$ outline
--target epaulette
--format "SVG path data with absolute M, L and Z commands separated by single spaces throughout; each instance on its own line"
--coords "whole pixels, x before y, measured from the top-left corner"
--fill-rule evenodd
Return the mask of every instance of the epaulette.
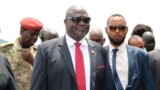
M 6 40 L 0 39 L 0 43 L 8 42 Z
M 13 43 L 6 41 L 7 42 L 0 43 L 0 48 L 3 48 L 7 46 L 13 45 Z

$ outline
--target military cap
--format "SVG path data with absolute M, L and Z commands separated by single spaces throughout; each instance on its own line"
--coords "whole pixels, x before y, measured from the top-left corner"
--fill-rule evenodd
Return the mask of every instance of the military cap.
M 26 17 L 28 18 L 23 18 L 20 23 L 21 24 L 21 28 L 25 30 L 31 30 L 40 31 L 42 29 L 43 25 L 39 20 L 31 17 Z

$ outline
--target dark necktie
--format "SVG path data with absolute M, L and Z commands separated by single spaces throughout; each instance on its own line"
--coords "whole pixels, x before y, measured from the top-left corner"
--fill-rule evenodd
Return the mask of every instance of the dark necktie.
M 76 46 L 75 53 L 75 61 L 76 59 L 75 63 L 76 62 L 75 66 L 75 70 L 76 78 L 77 82 L 78 90 L 86 90 L 86 83 L 85 74 L 84 63 L 82 51 L 81 52 L 80 45 L 82 45 L 78 42 L 76 42 L 75 45 Z
M 117 90 L 123 90 L 123 88 L 120 80 L 117 73 L 116 66 L 116 54 L 118 50 L 119 49 L 113 49 L 112 52 L 113 50 L 112 61 L 112 71 L 114 80 Z

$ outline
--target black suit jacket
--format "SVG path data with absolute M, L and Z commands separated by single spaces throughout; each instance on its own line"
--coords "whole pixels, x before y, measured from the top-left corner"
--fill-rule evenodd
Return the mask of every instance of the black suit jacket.
M 35 61 L 33 68 L 33 71 L 31 81 L 31 90 L 77 90 L 77 86 L 75 76 L 74 70 L 71 58 L 71 55 L 67 46 L 66 40 L 64 35 L 64 37 L 47 41 L 39 45 L 38 48 Z M 89 40 L 87 40 L 89 46 L 88 46 L 90 58 L 91 66 L 91 71 L 90 80 L 91 84 L 90 85 L 90 90 L 107 90 L 105 89 L 106 85 L 106 77 L 105 64 L 105 60 L 104 60 L 106 56 L 105 50 L 99 45 Z
M 158 49 L 155 50 L 151 51 L 150 50 L 149 54 L 151 66 L 153 75 L 154 83 L 155 81 L 156 90 L 160 90 L 160 50 Z
M 0 53 L 0 90 L 17 90 L 17 87 L 15 79 L 12 71 L 10 65 L 8 61 L 3 54 Z
M 153 80 L 153 78 L 150 65 L 149 62 L 149 58 L 148 53 L 138 48 L 131 46 L 127 45 L 126 48 L 127 48 L 128 60 L 128 71 L 129 69 L 128 74 L 128 82 L 127 86 L 125 90 L 155 90 L 155 86 Z M 108 89 L 111 90 L 116 90 L 114 81 L 113 80 L 112 72 L 110 67 L 108 63 Z M 105 48 L 107 51 L 107 55 L 109 55 L 109 48 L 107 45 Z M 108 62 L 109 58 L 107 61 Z

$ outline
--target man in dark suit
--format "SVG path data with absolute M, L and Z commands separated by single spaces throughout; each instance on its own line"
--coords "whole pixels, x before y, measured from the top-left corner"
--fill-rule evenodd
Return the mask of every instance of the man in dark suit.
M 109 46 L 104 47 L 107 51 L 109 66 L 108 66 L 110 78 L 109 77 L 110 81 L 110 90 L 155 90 L 154 84 L 151 71 L 151 68 L 149 64 L 149 60 L 147 52 L 144 51 L 138 48 L 130 46 L 124 43 L 125 37 L 128 31 L 128 29 L 125 19 L 122 15 L 118 14 L 114 14 L 110 16 L 107 22 L 106 32 L 108 35 L 110 42 Z
M 156 49 L 154 50 L 149 52 L 149 57 L 151 65 L 153 75 L 154 83 L 155 81 L 156 90 L 160 90 L 160 70 L 159 72 L 160 68 L 160 49 Z
M 16 81 L 15 79 L 12 71 L 9 63 L 5 56 L 1 53 L 0 54 L 0 90 L 17 90 L 17 86 Z
M 74 5 L 67 10 L 66 15 L 64 22 L 66 27 L 66 35 L 63 37 L 47 41 L 39 45 L 38 48 L 35 63 L 34 63 L 32 76 L 31 83 L 31 90 L 105 90 L 106 84 L 106 78 L 105 61 L 104 59 L 106 58 L 105 53 L 106 55 L 104 48 L 92 41 L 88 40 L 84 38 L 88 32 L 89 30 L 90 24 L 90 18 L 87 13 L 87 12 L 82 6 Z M 76 44 L 80 43 L 79 50 L 77 51 L 78 47 L 74 44 L 76 43 Z M 81 62 L 77 63 L 79 59 L 77 58 L 81 58 L 80 62 L 81 61 L 83 61 L 83 63 Z M 83 66 L 80 68 L 79 70 L 79 66 Z M 80 57 L 76 58 L 74 58 L 78 56 Z M 81 51 L 81 55 L 80 53 L 79 51 Z M 79 53 L 77 56 L 77 52 Z

